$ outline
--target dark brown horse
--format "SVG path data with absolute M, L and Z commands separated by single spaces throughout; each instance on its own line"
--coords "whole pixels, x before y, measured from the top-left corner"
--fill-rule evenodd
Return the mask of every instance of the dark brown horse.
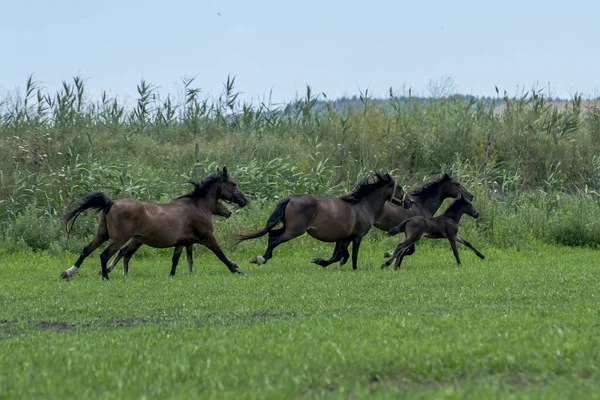
M 408 197 L 412 202 L 412 207 L 408 208 L 399 206 L 391 202 L 386 202 L 381 212 L 376 218 L 374 225 L 376 228 L 387 231 L 408 218 L 419 215 L 431 217 L 435 214 L 446 198 L 454 198 L 461 194 L 469 200 L 473 200 L 473 195 L 452 176 L 452 170 L 444 173 L 438 178 L 408 192 Z M 331 259 L 322 262 L 328 265 L 333 260 L 342 260 L 342 265 L 348 258 L 348 245 L 344 246 L 339 241 L 335 247 L 334 253 Z M 414 253 L 415 249 L 414 243 L 403 255 L 408 256 Z M 387 252 L 386 257 L 390 256 L 392 252 Z
M 130 259 L 133 255 L 144 243 L 133 237 L 125 247 L 121 248 L 108 267 L 108 273 L 111 273 L 118 262 L 124 257 L 123 262 L 123 276 L 127 276 Z M 225 205 L 218 201 L 215 205 L 215 209 L 211 210 L 213 215 L 220 216 L 227 218 L 231 217 L 231 212 Z M 192 244 L 185 246 L 188 266 L 188 273 L 193 274 L 193 257 Z M 171 272 L 171 276 L 174 276 L 176 271 L 176 264 L 173 264 Z M 181 251 L 176 248 L 175 252 Z
M 78 215 L 90 208 L 101 211 L 97 233 L 91 242 L 86 246 L 73 266 L 62 272 L 61 278 L 66 279 L 76 274 L 84 259 L 105 241 L 110 240 L 109 246 L 100 254 L 103 279 L 108 279 L 107 261 L 131 238 L 137 239 L 140 243 L 159 248 L 175 247 L 172 259 L 172 274 L 175 270 L 183 247 L 198 243 L 207 247 L 234 273 L 238 272 L 239 266 L 227 258 L 219 246 L 213 233 L 212 212 L 219 200 L 234 202 L 243 208 L 248 200 L 224 167 L 222 171 L 213 172 L 199 184 L 194 183 L 194 190 L 166 204 L 159 204 L 129 199 L 110 200 L 104 193 L 96 192 L 89 195 L 65 217 L 68 231 Z
M 268 247 L 263 256 L 256 256 L 250 263 L 265 264 L 272 256 L 272 252 L 275 247 L 307 232 L 311 236 L 323 242 L 337 242 L 346 247 L 352 242 L 353 248 L 352 259 L 353 269 L 357 270 L 357 260 L 360 244 L 364 236 L 371 228 L 376 216 L 380 213 L 385 202 L 389 200 L 398 202 L 406 207 L 410 207 L 410 202 L 405 199 L 405 194 L 401 186 L 387 173 L 375 173 L 375 178 L 372 182 L 366 178 L 358 183 L 352 193 L 339 197 L 321 196 L 306 194 L 290 196 L 280 201 L 270 216 L 264 229 L 246 235 L 236 235 L 239 241 L 257 238 L 263 236 L 268 233 Z M 313 259 L 312 262 L 325 266 L 340 260 L 335 258 L 331 260 Z M 284 223 L 280 229 L 274 229 L 279 222 Z
M 479 258 L 483 259 L 486 257 L 477 250 L 465 239 L 458 236 L 458 225 L 463 214 L 465 213 L 476 219 L 479 215 L 472 203 L 461 194 L 442 214 L 436 217 L 414 216 L 404 221 L 389 231 L 387 235 L 392 236 L 401 232 L 405 232 L 407 238 L 403 243 L 398 244 L 392 256 L 382 265 L 382 269 L 388 267 L 396 259 L 395 270 L 399 269 L 405 252 L 416 242 L 423 236 L 434 239 L 440 239 L 445 238 L 449 240 L 450 244 L 458 265 L 461 264 L 458 251 L 456 245 L 456 240 L 469 247 Z

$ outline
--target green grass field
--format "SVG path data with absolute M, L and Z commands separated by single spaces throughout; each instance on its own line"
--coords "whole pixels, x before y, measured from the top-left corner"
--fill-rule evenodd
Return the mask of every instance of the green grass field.
M 406 258 L 401 271 L 380 270 L 382 255 L 394 242 L 390 239 L 365 241 L 361 249 L 358 272 L 335 264 L 326 269 L 308 263 L 313 256 L 327 256 L 333 248 L 305 237 L 278 247 L 272 260 L 264 266 L 248 265 L 249 259 L 263 250 L 264 241 L 240 245 L 225 252 L 242 266 L 245 276 L 232 275 L 212 254 L 197 250 L 194 275 L 190 276 L 183 256 L 176 278 L 169 278 L 170 258 L 165 251 L 148 251 L 146 256 L 132 259 L 128 278 L 121 277 L 120 264 L 107 283 L 99 278 L 98 251 L 85 261 L 79 275 L 67 282 L 58 280 L 58 274 L 74 262 L 76 255 L 0 254 L 0 398 L 76 398 L 80 399 L 185 398 L 360 398 L 368 395 L 384 398 L 557 398 L 600 398 L 600 289 L 597 251 L 562 247 L 546 247 L 523 251 L 497 249 L 474 243 L 488 258 L 482 261 L 464 247 L 459 247 L 464 265 L 457 268 L 448 243 L 422 244 L 414 256 Z

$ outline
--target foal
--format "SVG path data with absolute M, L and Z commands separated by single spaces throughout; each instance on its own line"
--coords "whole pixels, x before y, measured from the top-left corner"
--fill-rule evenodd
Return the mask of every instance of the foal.
M 389 266 L 396 258 L 395 270 L 399 269 L 406 251 L 423 236 L 434 239 L 440 239 L 445 238 L 449 240 L 451 246 L 458 265 L 461 264 L 458 251 L 456 245 L 456 240 L 468 247 L 480 258 L 484 260 L 485 256 L 473 247 L 468 241 L 458 234 L 458 225 L 463 214 L 465 213 L 477 219 L 479 214 L 470 201 L 460 194 L 456 200 L 439 216 L 435 217 L 415 216 L 404 221 L 395 227 L 388 231 L 388 235 L 392 236 L 402 232 L 406 233 L 407 239 L 403 242 L 398 244 L 394 252 L 391 256 L 381 267 L 383 269 Z

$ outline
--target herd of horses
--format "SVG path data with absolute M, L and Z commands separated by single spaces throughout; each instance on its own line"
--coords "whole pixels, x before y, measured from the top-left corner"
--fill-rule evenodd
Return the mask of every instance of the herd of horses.
M 307 233 L 317 240 L 336 243 L 330 259 L 314 258 L 311 262 L 324 267 L 336 262 L 344 265 L 350 257 L 348 248 L 352 243 L 352 268 L 356 271 L 360 242 L 373 226 L 392 235 L 404 232 L 407 239 L 397 245 L 394 251 L 384 254 L 389 259 L 382 265 L 382 269 L 395 262 L 395 269 L 400 268 L 403 258 L 415 253 L 415 243 L 423 236 L 436 239 L 446 238 L 450 242 L 456 261 L 460 265 L 456 241 L 466 246 L 482 259 L 486 258 L 458 233 L 458 226 L 461 216 L 466 213 L 474 218 L 479 216 L 472 203 L 473 195 L 453 177 L 451 171 L 407 193 L 388 172 L 376 172 L 358 182 L 352 192 L 338 197 L 303 194 L 289 196 L 279 202 L 269 217 L 264 228 L 251 233 L 235 235 L 238 242 L 268 235 L 268 244 L 265 253 L 252 259 L 250 263 L 265 264 L 272 256 L 273 250 L 281 244 Z M 248 199 L 224 166 L 208 176 L 200 183 L 189 181 L 194 187 L 192 191 L 164 204 L 160 204 L 132 199 L 112 200 L 102 192 L 90 193 L 64 217 L 68 234 L 79 215 L 90 208 L 100 213 L 97 231 L 91 242 L 84 248 L 73 265 L 61 273 L 61 278 L 67 279 L 75 275 L 85 259 L 102 244 L 109 240 L 108 246 L 100 255 L 102 279 L 109 280 L 109 274 L 118 262 L 123 258 L 123 274 L 127 276 L 130 257 L 143 245 L 159 248 L 174 248 L 170 276 L 175 275 L 181 252 L 186 249 L 189 274 L 193 271 L 193 244 L 202 244 L 210 250 L 234 273 L 241 273 L 239 266 L 225 255 L 214 236 L 212 215 L 228 217 L 232 214 L 221 201 L 244 207 L 248 204 Z M 456 198 L 440 216 L 433 217 L 446 198 Z

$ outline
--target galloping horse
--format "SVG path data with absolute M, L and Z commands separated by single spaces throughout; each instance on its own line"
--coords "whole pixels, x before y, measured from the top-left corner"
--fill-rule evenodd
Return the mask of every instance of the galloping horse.
M 395 269 L 399 269 L 406 251 L 423 236 L 434 239 L 440 239 L 445 238 L 449 240 L 450 244 L 458 265 L 461 264 L 458 251 L 456 245 L 456 241 L 461 242 L 473 251 L 480 259 L 485 259 L 485 256 L 477 250 L 465 239 L 458 236 L 458 225 L 463 214 L 465 213 L 476 219 L 480 216 L 470 201 L 461 194 L 442 214 L 436 217 L 414 216 L 404 221 L 387 232 L 390 237 L 401 232 L 405 232 L 407 239 L 403 242 L 398 244 L 394 252 L 391 256 L 381 267 L 383 269 L 390 265 L 396 258 Z
M 132 238 L 126 246 L 120 249 L 120 250 L 107 268 L 110 274 L 118 262 L 124 257 L 123 262 L 123 277 L 128 275 L 129 262 L 134 253 L 144 244 L 137 239 Z M 231 217 L 231 211 L 223 204 L 218 201 L 215 205 L 215 209 L 211 210 L 212 215 L 221 216 L 227 218 Z M 185 246 L 188 266 L 188 273 L 193 274 L 193 253 L 192 244 Z M 176 268 L 172 269 L 171 276 L 175 276 Z
M 469 200 L 473 200 L 473 195 L 451 175 L 453 171 L 449 170 L 436 179 L 427 183 L 408 192 L 408 197 L 412 202 L 412 207 L 408 208 L 399 206 L 391 202 L 386 202 L 381 212 L 376 218 L 374 225 L 376 228 L 387 231 L 405 220 L 414 216 L 420 215 L 428 217 L 432 217 L 437 211 L 446 198 L 455 198 L 461 194 Z M 341 242 L 337 242 L 335 248 L 334 253 L 331 259 L 326 261 L 317 259 L 315 261 L 323 261 L 318 264 L 325 266 L 336 260 L 341 260 L 342 265 L 346 262 L 348 255 L 347 243 L 345 246 Z M 415 246 L 413 243 L 408 250 L 404 253 L 404 256 L 412 255 L 415 251 Z M 390 256 L 392 252 L 386 252 L 386 257 Z
M 265 264 L 272 256 L 273 249 L 279 245 L 307 232 L 311 236 L 318 240 L 325 242 L 338 242 L 347 247 L 351 241 L 353 245 L 352 262 L 353 269 L 357 270 L 357 260 L 360 244 L 363 238 L 373 225 L 375 218 L 381 211 L 386 201 L 390 200 L 397 202 L 405 207 L 410 207 L 410 201 L 405 199 L 406 195 L 401 186 L 387 173 L 381 173 L 377 172 L 372 182 L 367 178 L 360 181 L 351 193 L 340 197 L 322 196 L 307 194 L 294 195 L 284 199 L 279 202 L 270 216 L 264 229 L 248 234 L 236 235 L 238 242 L 261 237 L 268 233 L 268 247 L 263 256 L 256 256 L 250 263 Z M 312 262 L 324 266 L 341 260 L 333 256 L 332 260 L 313 259 Z M 274 229 L 279 222 L 283 222 L 283 227 Z
M 220 199 L 237 204 L 243 208 L 248 202 L 244 194 L 237 186 L 224 167 L 222 171 L 213 172 L 200 183 L 194 183 L 194 190 L 165 204 L 159 204 L 129 199 L 121 199 L 113 201 L 101 192 L 90 193 L 81 203 L 64 217 L 69 232 L 78 215 L 90 208 L 101 211 L 97 233 L 89 244 L 85 247 L 73 266 L 62 272 L 61 278 L 66 279 L 76 274 L 83 261 L 105 241 L 110 240 L 109 246 L 100 254 L 102 279 L 109 280 L 107 262 L 129 239 L 134 238 L 141 243 L 157 248 L 175 247 L 172 259 L 172 275 L 174 272 L 183 248 L 196 243 L 200 243 L 212 251 L 229 269 L 233 273 L 239 272 L 239 266 L 227 258 L 219 246 L 213 232 L 212 213 Z

